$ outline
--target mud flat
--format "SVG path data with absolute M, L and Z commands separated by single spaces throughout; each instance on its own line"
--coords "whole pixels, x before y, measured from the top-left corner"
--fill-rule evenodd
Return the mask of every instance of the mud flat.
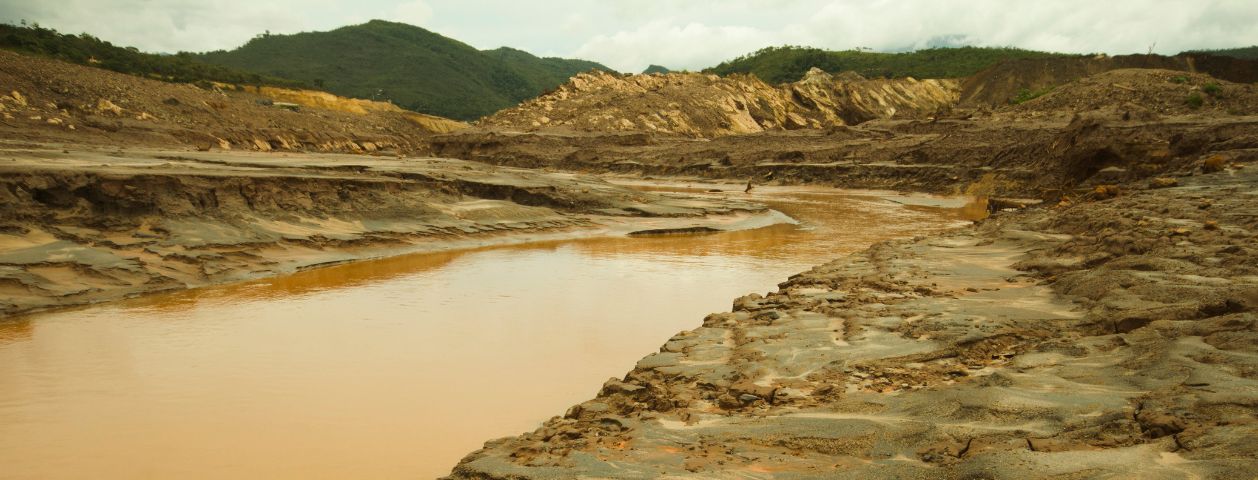
M 1135 185 L 1116 198 L 1001 213 L 977 225 L 940 236 L 886 243 L 789 278 L 776 292 L 738 297 L 731 311 L 707 316 L 699 328 L 679 333 L 623 377 L 608 380 L 595 398 L 577 405 L 532 432 L 489 442 L 454 468 L 450 478 L 1021 478 L 1044 477 L 1229 478 L 1258 471 L 1258 322 L 1258 201 L 1258 170 L 1239 163 L 1214 174 L 1194 174 Z
M 588 176 L 513 169 L 449 159 L 233 152 L 193 152 L 155 149 L 121 149 L 6 142 L 0 151 L 0 316 L 52 307 L 98 302 L 147 293 L 288 273 L 301 269 L 387 255 L 527 241 L 601 235 L 621 235 L 640 230 L 705 228 L 724 230 L 759 227 L 790 219 L 746 200 L 636 191 Z

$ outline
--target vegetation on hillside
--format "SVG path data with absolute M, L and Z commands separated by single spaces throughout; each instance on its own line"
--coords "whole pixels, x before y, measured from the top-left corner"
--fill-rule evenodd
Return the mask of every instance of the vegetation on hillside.
M 412 25 L 376 20 L 365 24 L 349 26 L 326 32 L 309 32 L 290 35 L 262 35 L 235 50 L 204 53 L 198 58 L 210 63 L 307 82 L 344 96 L 392 101 L 404 108 L 457 119 L 472 120 L 531 98 L 560 85 L 577 72 L 608 68 L 593 62 L 552 58 L 539 58 L 523 51 L 506 48 L 485 51 Z
M 721 75 L 737 73 L 750 73 L 769 83 L 783 83 L 797 81 L 811 68 L 816 67 L 831 73 L 854 71 L 866 77 L 956 78 L 969 76 L 1002 60 L 1022 58 L 1045 58 L 1067 55 L 1010 48 L 961 47 L 955 48 L 936 48 L 900 53 L 886 53 L 866 51 L 829 51 L 810 47 L 784 46 L 765 48 L 720 64 L 704 71 Z
M 641 73 L 646 74 L 658 73 L 662 74 L 669 73 L 671 70 L 665 67 L 659 65 L 651 64 Z
M 1208 50 L 1198 50 L 1183 52 L 1187 54 L 1206 54 L 1231 57 L 1252 60 L 1258 60 L 1258 45 L 1254 46 L 1228 49 Z
M 303 83 L 244 71 L 224 66 L 207 64 L 196 60 L 193 54 L 183 52 L 173 55 L 160 55 L 141 52 L 133 47 L 120 47 L 85 33 L 79 35 L 65 34 L 35 24 L 23 25 L 0 24 L 0 48 L 49 57 L 68 62 L 97 67 L 122 73 L 181 83 L 206 82 L 210 81 L 236 84 L 302 87 Z

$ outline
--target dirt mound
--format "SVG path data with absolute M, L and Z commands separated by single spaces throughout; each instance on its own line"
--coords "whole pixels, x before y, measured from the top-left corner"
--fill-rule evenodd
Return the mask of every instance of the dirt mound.
M 859 123 L 876 118 L 923 116 L 956 102 L 958 85 L 951 80 L 870 80 L 849 76 L 837 78 L 815 69 L 800 82 L 773 87 L 752 76 L 736 75 L 728 77 L 691 73 L 678 73 L 620 76 L 597 71 L 578 75 L 554 92 L 483 119 L 480 125 L 529 131 L 547 128 L 566 128 L 593 132 L 646 131 L 706 138 L 766 131 L 826 127 Z
M 206 149 L 295 150 L 337 152 L 410 151 L 421 148 L 416 139 L 432 133 L 443 133 L 465 126 L 460 122 L 408 112 L 390 104 L 340 98 L 321 92 L 244 87 L 238 88 L 168 83 L 9 52 L 0 52 L 0 84 L 5 86 L 0 95 L 0 127 L 10 139 L 121 145 L 183 145 Z
M 1101 55 L 1093 57 L 1075 57 L 1040 59 L 1022 59 L 1003 62 L 980 72 L 964 81 L 961 86 L 960 103 L 966 106 L 995 105 L 1007 104 L 1021 96 L 1025 97 L 1085 77 L 1116 69 L 1156 69 L 1206 73 L 1220 79 L 1241 83 L 1258 82 L 1258 62 L 1247 60 L 1207 55 L 1183 55 L 1171 57 L 1156 55 L 1139 55 L 1109 56 Z
M 1017 112 L 1081 112 L 1128 104 L 1134 109 L 1170 115 L 1210 112 L 1221 112 L 1236 115 L 1246 115 L 1258 112 L 1258 90 L 1253 85 L 1239 84 L 1217 80 L 1209 75 L 1167 70 L 1135 69 L 1123 69 L 1106 72 L 1083 78 L 1054 89 L 1042 96 L 1005 109 Z

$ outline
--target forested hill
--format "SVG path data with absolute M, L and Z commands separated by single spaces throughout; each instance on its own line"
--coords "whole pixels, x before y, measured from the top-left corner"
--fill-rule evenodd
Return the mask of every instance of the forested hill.
M 27 25 L 0 24 L 0 48 L 49 57 L 64 61 L 106 69 L 118 72 L 173 82 L 188 83 L 211 81 L 236 84 L 281 86 L 286 87 L 304 87 L 301 82 L 273 77 L 224 66 L 208 64 L 197 60 L 195 55 L 184 52 L 173 55 L 144 53 L 133 47 L 118 46 L 85 33 L 77 35 L 60 33 L 53 29 L 41 27 L 37 24 Z
M 367 23 L 324 32 L 312 32 L 289 35 L 261 35 L 236 50 L 202 53 L 198 58 L 209 63 L 304 82 L 343 96 L 390 100 L 402 107 L 425 113 L 465 120 L 471 120 L 519 103 L 560 85 L 574 74 L 592 69 L 611 70 L 595 62 L 554 58 L 540 58 L 523 51 L 507 48 L 484 51 L 416 26 L 373 19 Z

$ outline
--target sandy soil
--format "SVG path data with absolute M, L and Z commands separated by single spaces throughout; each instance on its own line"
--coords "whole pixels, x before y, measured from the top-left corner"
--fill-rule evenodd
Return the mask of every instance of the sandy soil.
M 162 290 L 179 289 L 269 275 L 364 258 L 411 252 L 575 236 L 620 235 L 642 230 L 750 228 L 790 220 L 751 202 L 637 191 L 588 176 L 523 170 L 448 159 L 228 152 L 194 152 L 147 149 L 122 150 L 40 144 L 8 143 L 0 145 L 0 316 L 49 307 L 97 302 Z

